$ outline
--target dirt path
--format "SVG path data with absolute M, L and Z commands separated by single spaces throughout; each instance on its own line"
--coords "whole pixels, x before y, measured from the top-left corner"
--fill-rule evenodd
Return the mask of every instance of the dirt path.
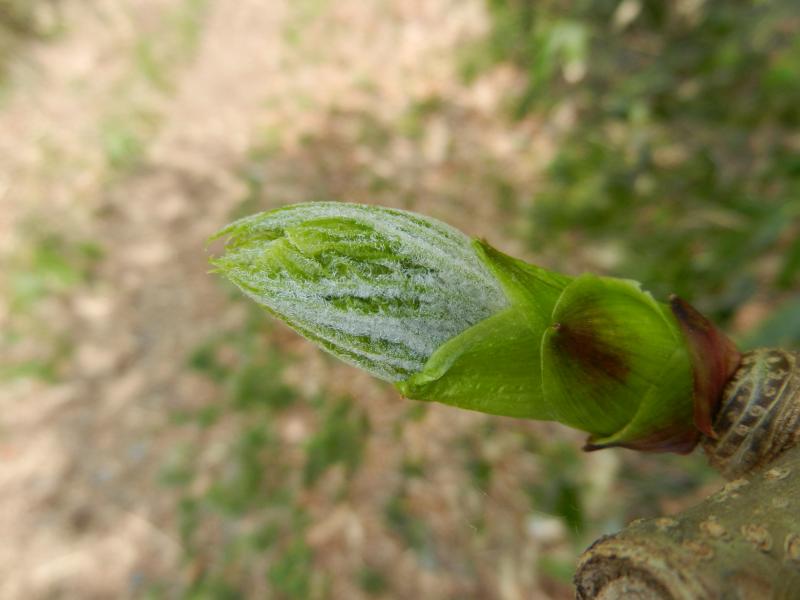
M 14 70 L 13 90 L 0 118 L 0 254 L 9 266 L 0 276 L 7 301 L 0 303 L 0 324 L 23 339 L 3 347 L 9 362 L 55 360 L 51 379 L 13 378 L 0 382 L 0 598 L 138 598 L 156 581 L 168 597 L 178 596 L 193 576 L 181 546 L 175 493 L 158 482 L 165 463 L 183 446 L 200 443 L 212 463 L 236 431 L 221 426 L 210 433 L 173 424 L 174 412 L 216 402 L 220 386 L 185 368 L 188 355 L 216 331 L 240 327 L 247 315 L 206 272 L 204 240 L 244 203 L 251 211 L 292 201 L 334 197 L 414 208 L 445 219 L 477 236 L 513 232 L 521 206 L 497 202 L 499 192 L 532 183 L 548 149 L 542 134 L 526 122 L 513 129 L 500 117 L 503 96 L 515 83 L 502 69 L 467 87 L 458 76 L 458 48 L 483 34 L 488 24 L 479 0 L 292 2 L 277 0 L 99 0 L 63 3 L 64 32 L 46 45 L 31 48 Z M 353 565 L 370 558 L 393 570 L 389 597 L 562 597 L 569 588 L 552 584 L 546 591 L 532 568 L 543 542 L 515 531 L 525 510 L 511 480 L 498 482 L 498 537 L 517 541 L 505 549 L 491 539 L 475 552 L 491 553 L 485 572 L 460 577 L 460 559 L 440 569 L 425 569 L 377 523 L 384 497 L 370 492 L 395 481 L 383 465 L 397 460 L 399 450 L 389 432 L 406 409 L 389 390 L 341 365 L 334 365 L 281 328 L 275 336 L 296 357 L 284 379 L 311 398 L 328 380 L 330 393 L 350 393 L 369 414 L 372 431 L 370 454 L 354 486 L 364 494 L 344 506 L 325 496 L 309 509 L 314 520 L 306 535 L 319 568 L 334 573 L 328 597 L 361 597 L 365 592 L 352 584 Z M 447 471 L 447 447 L 459 434 L 479 429 L 484 417 L 435 409 L 406 432 L 410 444 L 434 466 L 418 497 L 444 515 L 438 533 L 457 542 L 473 531 L 462 519 L 462 482 Z M 21 307 L 16 290 L 37 259 L 37 245 L 55 235 L 59 251 L 83 261 L 69 285 L 43 283 L 46 293 Z M 281 425 L 288 438 L 307 436 L 313 420 L 299 415 Z M 515 250 L 513 241 L 498 240 L 505 249 Z M 60 343 L 68 349 L 51 359 Z

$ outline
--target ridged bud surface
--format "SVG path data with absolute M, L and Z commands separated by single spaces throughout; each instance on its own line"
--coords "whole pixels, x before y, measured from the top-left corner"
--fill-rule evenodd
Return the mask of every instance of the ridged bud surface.
M 225 254 L 211 263 L 246 294 L 302 334 L 341 359 L 388 381 L 400 381 L 420 371 L 438 346 L 507 306 L 501 287 L 479 259 L 467 236 L 442 222 L 403 210 L 336 202 L 319 202 L 294 205 L 240 219 L 214 236 L 228 238 Z

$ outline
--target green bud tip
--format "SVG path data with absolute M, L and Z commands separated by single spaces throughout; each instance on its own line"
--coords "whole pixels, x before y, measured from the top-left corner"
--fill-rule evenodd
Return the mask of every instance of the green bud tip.
M 729 341 L 687 304 L 673 299 L 670 306 L 657 302 L 635 282 L 591 275 L 567 277 L 507 256 L 483 241 L 474 241 L 442 222 L 406 211 L 345 203 L 325 202 L 293 205 L 236 221 L 213 236 L 228 238 L 224 254 L 210 262 L 251 298 L 300 333 L 338 357 L 392 383 L 405 396 L 499 415 L 557 421 L 591 433 L 586 449 L 619 446 L 656 451 L 689 451 L 696 443 L 701 429 L 707 433 L 722 383 L 738 362 L 738 353 Z

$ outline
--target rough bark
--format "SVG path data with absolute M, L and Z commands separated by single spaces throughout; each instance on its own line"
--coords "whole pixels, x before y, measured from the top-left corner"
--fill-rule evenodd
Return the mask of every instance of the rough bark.
M 752 600 L 800 598 L 800 447 L 797 443 L 800 432 L 800 353 L 764 349 L 746 355 L 741 368 L 730 382 L 714 424 L 718 437 L 705 439 L 703 446 L 712 464 L 731 479 L 718 493 L 677 516 L 636 521 L 619 533 L 599 539 L 582 556 L 575 579 L 577 597 L 581 600 L 607 600 L 627 598 L 686 600 Z

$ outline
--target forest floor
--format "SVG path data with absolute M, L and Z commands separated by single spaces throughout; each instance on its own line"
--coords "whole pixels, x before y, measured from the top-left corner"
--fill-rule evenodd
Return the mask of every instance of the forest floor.
M 252 307 L 208 272 L 206 238 L 235 216 L 303 200 L 342 199 L 413 209 L 444 220 L 511 253 L 524 254 L 525 211 L 553 145 L 548 128 L 530 120 L 510 123 L 503 102 L 518 88 L 514 70 L 498 65 L 467 84 L 461 65 L 491 25 L 479 0 L 301 0 L 66 0 L 59 5 L 59 31 L 49 39 L 21 46 L 10 67 L 0 112 L 0 420 L 0 599 L 92 598 L 571 598 L 569 579 L 577 553 L 597 534 L 621 526 L 628 518 L 675 510 L 714 482 L 697 462 L 697 475 L 686 475 L 666 459 L 656 462 L 613 451 L 579 456 L 580 436 L 549 424 L 525 423 L 403 401 L 391 388 L 326 356 Z

